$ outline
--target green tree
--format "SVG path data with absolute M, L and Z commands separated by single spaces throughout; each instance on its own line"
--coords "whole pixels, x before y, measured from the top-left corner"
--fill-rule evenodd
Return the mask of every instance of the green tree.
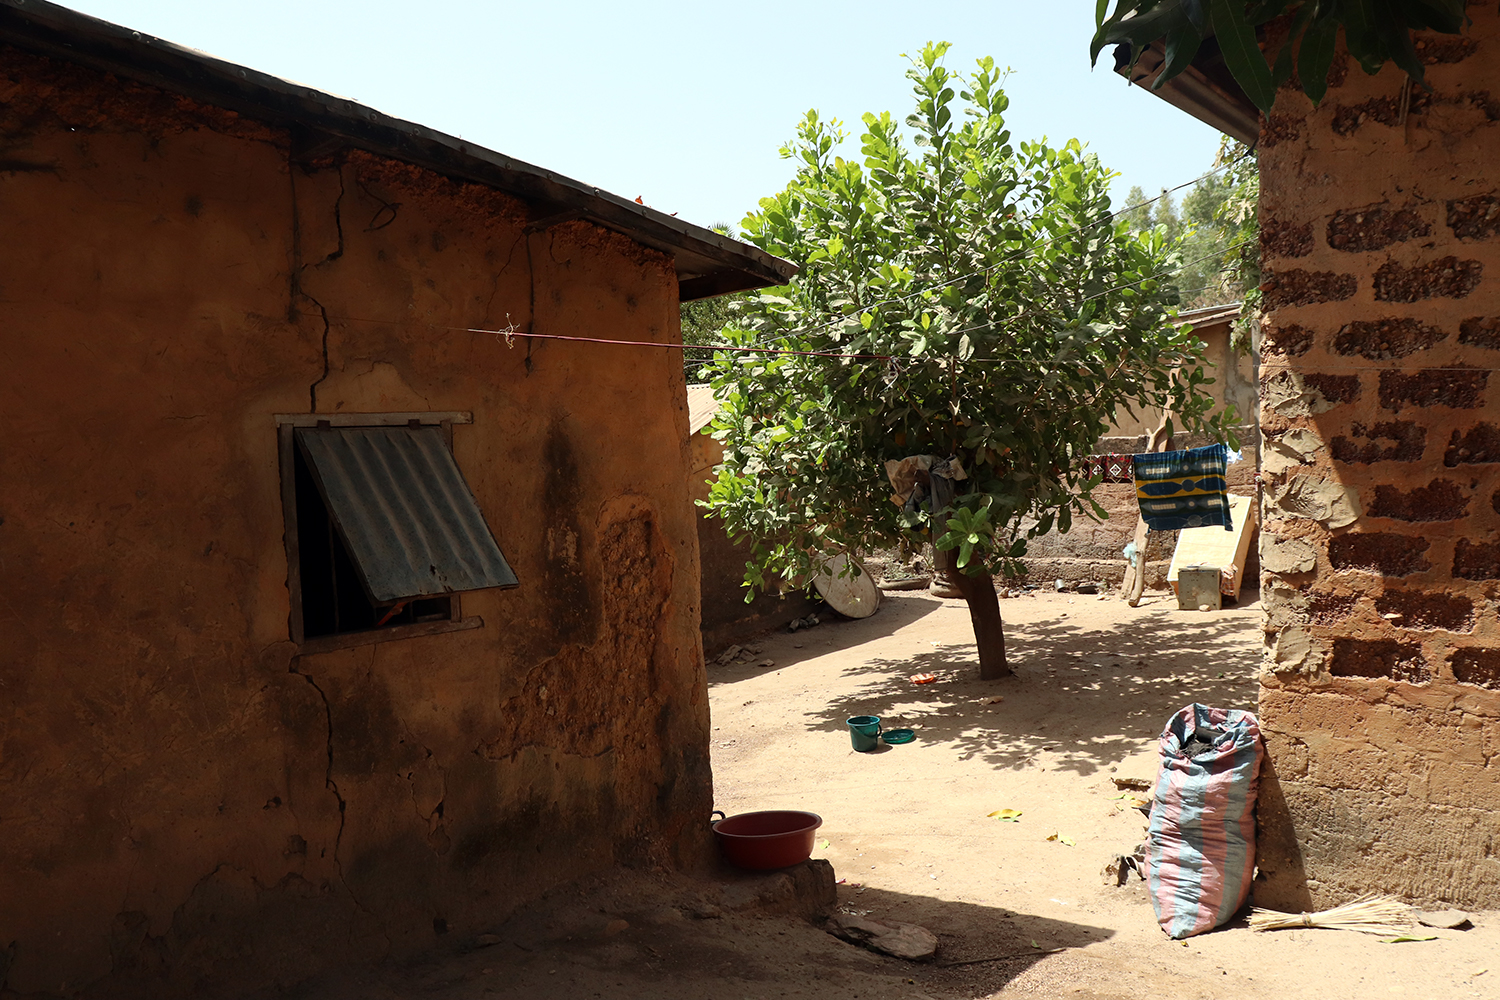
M 992 573 L 1013 571 L 1031 536 L 1069 528 L 1075 515 L 1104 517 L 1075 461 L 1092 450 L 1118 406 L 1167 406 L 1191 429 L 1225 434 L 1223 417 L 1210 418 L 1198 339 L 1172 325 L 1174 252 L 1161 231 L 1133 232 L 1112 217 L 1106 188 L 1113 175 L 1077 144 L 1012 143 L 1003 118 L 1008 103 L 991 59 L 966 77 L 947 70 L 944 43 L 926 45 L 909 71 L 917 108 L 906 120 L 915 148 L 909 148 L 890 113 L 864 115 L 860 162 L 836 154 L 845 132 L 810 111 L 782 153 L 798 167 L 794 179 L 743 222 L 749 240 L 802 266 L 793 283 L 749 297 L 724 335 L 734 344 L 770 346 L 819 354 L 716 355 L 714 383 L 724 404 L 714 428 L 725 444 L 725 461 L 708 505 L 733 534 L 755 540 L 746 582 L 754 588 L 801 581 L 840 551 L 864 549 L 930 533 L 963 572 L 955 574 L 974 623 L 982 678 L 1009 674 Z M 921 454 L 957 459 L 965 473 L 951 506 L 936 515 L 895 505 L 883 462 Z
M 1223 136 L 1214 170 L 1201 179 L 1183 196 L 1179 212 L 1168 193 L 1146 205 L 1140 187 L 1130 188 L 1126 206 L 1119 215 L 1135 233 L 1158 225 L 1169 239 L 1179 240 L 1178 249 L 1184 263 L 1175 276 L 1183 308 L 1196 308 L 1240 302 L 1258 303 L 1259 257 L 1257 212 L 1259 184 L 1255 156 L 1245 145 Z M 1249 322 L 1253 309 L 1248 307 L 1242 315 L 1242 324 Z

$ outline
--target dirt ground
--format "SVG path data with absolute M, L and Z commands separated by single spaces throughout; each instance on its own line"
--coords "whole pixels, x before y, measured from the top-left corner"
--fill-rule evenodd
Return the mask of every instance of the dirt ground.
M 1158 929 L 1141 882 L 1107 886 L 1102 867 L 1143 838 L 1145 819 L 1120 798 L 1112 777 L 1153 777 L 1155 739 L 1169 715 L 1190 702 L 1254 709 L 1261 609 L 1252 599 L 1220 612 L 1183 612 L 1162 595 L 1133 610 L 1116 598 L 1040 593 L 1001 601 L 1015 678 L 981 683 L 965 607 L 920 593 L 890 595 L 876 616 L 763 637 L 754 663 L 710 667 L 717 807 L 729 813 L 771 808 L 804 808 L 824 817 L 815 854 L 834 865 L 841 910 L 924 925 L 942 940 L 936 963 L 913 964 L 848 946 L 800 917 L 747 908 L 757 883 L 618 872 L 564 888 L 482 941 L 462 943 L 450 959 L 391 975 L 309 985 L 298 995 L 384 997 L 663 998 L 667 1000 L 802 997 L 975 998 L 987 997 L 1188 998 L 1500 997 L 1500 913 L 1478 913 L 1470 931 L 1421 930 L 1436 940 L 1392 944 L 1371 935 L 1314 929 L 1255 933 L 1242 921 L 1184 942 L 1172 942 Z M 917 730 L 916 742 L 867 754 L 852 752 L 844 719 L 860 713 Z M 1019 822 L 1001 822 L 987 815 L 1001 807 L 1021 810 Z M 909 674 L 936 673 L 936 684 L 914 686 Z

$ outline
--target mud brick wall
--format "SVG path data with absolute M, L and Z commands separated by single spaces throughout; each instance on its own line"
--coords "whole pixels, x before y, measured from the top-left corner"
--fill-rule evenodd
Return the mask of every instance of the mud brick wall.
M 1264 512 L 1261 559 L 1267 647 L 1259 706 L 1269 757 L 1261 799 L 1258 905 L 1294 910 L 1338 904 L 1365 890 L 1396 891 L 1416 900 L 1500 907 L 1500 252 L 1500 18 L 1490 2 L 1469 5 L 1475 23 L 1466 37 L 1421 39 L 1431 93 L 1408 85 L 1393 65 L 1371 78 L 1341 55 L 1329 93 L 1318 109 L 1293 88 L 1283 90 L 1260 135 L 1265 321 L 1261 376 Z

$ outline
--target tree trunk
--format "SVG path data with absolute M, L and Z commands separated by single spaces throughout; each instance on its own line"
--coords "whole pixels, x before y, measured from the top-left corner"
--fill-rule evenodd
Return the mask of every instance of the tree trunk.
M 980 678 L 985 681 L 1013 675 L 1006 659 L 1003 626 L 993 579 L 987 571 L 974 576 L 956 568 L 956 552 L 949 551 L 937 553 L 952 570 L 951 578 L 959 590 L 968 606 L 975 635 L 980 667 Z

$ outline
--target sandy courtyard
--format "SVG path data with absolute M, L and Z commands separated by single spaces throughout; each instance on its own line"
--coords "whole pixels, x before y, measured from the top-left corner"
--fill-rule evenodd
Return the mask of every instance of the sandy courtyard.
M 765 636 L 754 663 L 709 667 L 717 807 L 728 812 L 799 807 L 824 816 L 815 855 L 833 863 L 841 910 L 924 925 L 941 938 L 936 962 L 916 965 L 842 943 L 803 918 L 743 907 L 745 887 L 725 871 L 710 879 L 619 871 L 564 887 L 478 940 L 453 941 L 451 955 L 418 967 L 328 978 L 291 991 L 294 996 L 457 1000 L 470 997 L 765 1000 L 782 998 L 972 998 L 1029 996 L 1124 1000 L 1165 997 L 1336 1000 L 1398 995 L 1426 998 L 1500 997 L 1500 913 L 1475 914 L 1471 931 L 1421 929 L 1435 940 L 1392 944 L 1370 935 L 1321 930 L 1251 933 L 1241 922 L 1185 942 L 1171 942 L 1157 927 L 1141 882 L 1106 886 L 1103 865 L 1143 839 L 1145 820 L 1117 790 L 1113 777 L 1154 777 L 1156 736 L 1171 713 L 1192 701 L 1253 709 L 1260 644 L 1258 604 L 1209 613 L 1183 612 L 1161 595 L 1132 610 L 1115 597 L 1037 594 L 1001 601 L 1015 678 L 980 683 L 964 604 L 919 594 L 891 595 L 873 618 Z M 853 753 L 843 720 L 859 713 L 917 729 L 916 742 L 867 754 Z M 1018 822 L 1001 822 L 987 815 L 1002 807 L 1022 811 Z M 917 687 L 907 678 L 918 671 L 937 674 L 937 683 Z

